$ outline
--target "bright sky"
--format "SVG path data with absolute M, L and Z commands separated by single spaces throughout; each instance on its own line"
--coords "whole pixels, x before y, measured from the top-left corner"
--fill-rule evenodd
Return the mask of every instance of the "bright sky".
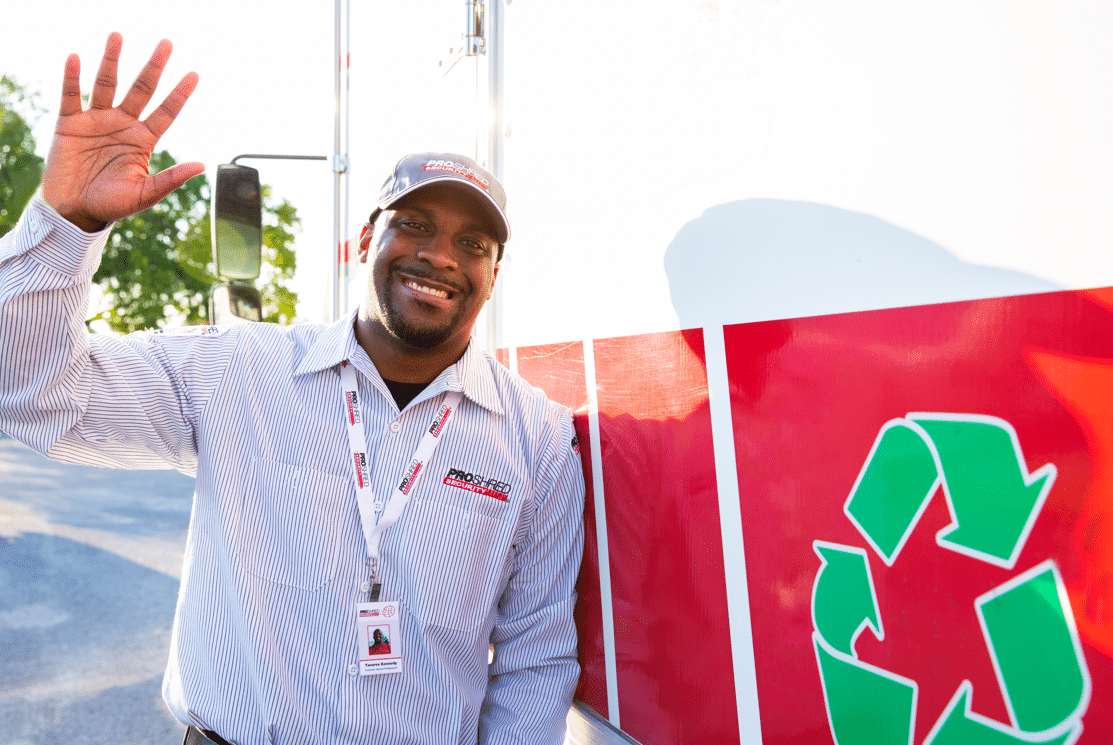
M 39 91 L 49 112 L 34 131 L 42 155 L 49 147 L 64 60 L 71 51 L 82 57 L 82 91 L 88 93 L 108 32 L 119 31 L 124 37 L 117 102 L 160 38 L 170 38 L 176 47 L 155 98 L 157 102 L 187 70 L 198 71 L 201 83 L 180 117 L 159 144 L 180 160 L 202 160 L 211 179 L 217 166 L 242 153 L 329 154 L 333 153 L 334 7 L 332 2 L 197 0 L 171 10 L 152 11 L 150 0 L 102 0 L 93 7 L 86 0 L 55 0 L 20 5 L 18 26 L 10 26 L 0 49 L 0 70 L 32 91 Z M 356 231 L 387 170 L 400 155 L 411 149 L 439 149 L 458 136 L 465 144 L 475 139 L 470 120 L 455 122 L 451 136 L 416 121 L 408 121 L 400 136 L 366 120 L 382 97 L 369 73 L 374 69 L 431 93 L 446 85 L 474 94 L 474 60 L 464 60 L 445 78 L 437 65 L 462 33 L 463 9 L 460 1 L 424 0 L 403 10 L 353 3 L 353 79 L 351 224 Z M 299 266 L 295 284 L 301 299 L 299 315 L 307 320 L 324 320 L 329 249 L 332 244 L 333 175 L 327 162 L 240 161 L 259 169 L 262 181 L 297 207 L 304 227 L 297 241 Z
M 862 0 L 618 0 L 506 3 L 505 172 L 515 235 L 499 276 L 504 339 L 523 344 L 666 330 L 678 324 L 662 257 L 681 228 L 713 207 L 755 197 L 810 202 L 876 217 L 936 243 L 963 263 L 1015 270 L 1068 288 L 1113 284 L 1113 263 L 1109 260 L 1113 103 L 1109 44 L 1113 4 L 1096 0 L 1017 3 L 1004 13 L 996 0 L 948 0 L 926 4 Z M 55 106 L 65 56 L 81 53 L 86 91 L 109 31 L 124 33 L 121 78 L 132 79 L 160 37 L 177 44 L 161 91 L 192 69 L 200 73 L 200 87 L 161 145 L 181 160 L 203 160 L 210 170 L 242 153 L 330 154 L 333 146 L 333 2 L 194 0 L 180 9 L 152 12 L 149 0 L 100 0 L 91 14 L 87 0 L 43 0 L 24 5 L 0 48 L 0 67 Z M 387 171 L 403 153 L 428 150 L 477 154 L 476 61 L 466 58 L 444 75 L 464 28 L 462 0 L 353 1 L 350 236 L 357 232 Z M 253 161 L 267 184 L 297 207 L 304 223 L 298 240 L 300 316 L 323 321 L 332 247 L 333 175 L 324 162 Z M 807 305 L 808 296 L 780 313 L 790 316 L 877 306 Z M 37 131 L 40 147 L 48 147 L 52 116 Z M 834 298 L 844 296 L 822 271 L 815 273 Z M 769 317 L 731 315 L 732 322 Z

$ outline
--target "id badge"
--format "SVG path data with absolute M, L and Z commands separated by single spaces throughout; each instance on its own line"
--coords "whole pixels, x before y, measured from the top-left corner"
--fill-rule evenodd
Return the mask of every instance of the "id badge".
M 356 604 L 357 618 L 357 642 L 359 654 L 360 672 L 361 676 L 396 673 L 402 672 L 402 649 L 400 629 L 400 615 L 397 601 L 361 603 Z

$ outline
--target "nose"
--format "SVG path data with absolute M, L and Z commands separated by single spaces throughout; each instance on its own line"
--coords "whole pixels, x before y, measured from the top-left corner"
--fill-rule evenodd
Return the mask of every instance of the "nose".
M 417 252 L 417 257 L 431 264 L 436 269 L 456 269 L 458 264 L 451 235 L 439 231 L 427 240 L 421 243 Z

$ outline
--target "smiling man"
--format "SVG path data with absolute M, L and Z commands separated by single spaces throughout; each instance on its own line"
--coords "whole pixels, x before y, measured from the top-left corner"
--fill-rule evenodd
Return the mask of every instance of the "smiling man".
M 146 119 L 141 119 L 171 50 L 162 41 L 120 104 L 113 107 L 121 37 L 110 35 L 87 110 L 81 104 L 78 57 L 67 59 L 60 114 L 40 193 L 0 245 L 0 428 L 55 460 L 125 468 L 176 468 L 198 479 L 163 692 L 172 713 L 188 727 L 187 743 L 560 743 L 578 671 L 573 607 L 582 543 L 583 477 L 570 416 L 470 342 L 475 319 L 492 292 L 509 229 L 502 185 L 470 159 L 453 153 L 405 156 L 388 177 L 359 245 L 368 285 L 359 309 L 331 326 L 247 324 L 195 333 L 140 333 L 117 339 L 88 334 L 84 324 L 90 281 L 114 221 L 156 203 L 203 168 L 192 162 L 149 176 L 149 157 L 198 82 L 191 72 Z
M 428 153 L 407 156 L 400 161 L 384 185 L 377 206 L 360 236 L 359 261 L 370 264 L 369 293 L 356 321 L 356 335 L 384 377 L 410 383 L 426 382 L 461 356 L 468 345 L 476 318 L 493 291 L 503 248 L 511 232 L 504 212 L 505 196 L 501 184 L 469 158 L 460 155 Z

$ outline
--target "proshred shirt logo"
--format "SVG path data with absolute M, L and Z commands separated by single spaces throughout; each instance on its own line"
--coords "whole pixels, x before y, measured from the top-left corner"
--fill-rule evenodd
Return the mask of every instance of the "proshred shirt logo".
M 451 172 L 469 179 L 481 186 L 484 190 L 488 190 L 489 182 L 473 169 L 465 165 L 451 161 L 445 160 L 433 160 L 426 163 L 422 170 L 427 171 L 446 171 Z
M 357 481 L 359 488 L 363 488 L 368 485 L 369 481 L 366 465 L 366 455 L 363 453 L 354 453 L 354 462 Z
M 434 437 L 438 437 L 443 428 L 445 423 L 452 412 L 451 408 L 445 405 L 442 405 L 437 416 L 430 427 L 429 431 Z
M 479 475 L 453 468 L 449 470 L 443 482 L 444 484 L 487 496 L 505 502 L 511 490 L 511 485 L 492 478 L 485 478 Z
M 414 483 L 422 465 L 421 461 L 413 460 L 409 466 L 406 474 L 399 487 L 400 491 L 404 494 L 408 494 Z
M 354 424 L 361 422 L 361 417 L 359 409 L 358 394 L 354 391 L 345 391 L 345 398 L 350 422 Z

